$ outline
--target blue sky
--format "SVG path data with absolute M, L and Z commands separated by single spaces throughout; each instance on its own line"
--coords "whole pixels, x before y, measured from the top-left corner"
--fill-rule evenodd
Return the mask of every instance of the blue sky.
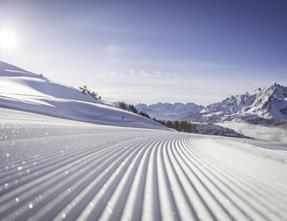
M 0 26 L 13 30 L 19 40 L 16 48 L 0 51 L 0 59 L 38 73 L 42 73 L 51 79 L 75 86 L 85 84 L 98 91 L 105 99 L 122 100 L 133 103 L 142 102 L 150 103 L 159 102 L 187 102 L 191 101 L 203 104 L 217 101 L 232 94 L 241 93 L 276 82 L 287 84 L 287 2 L 274 0 L 233 0 L 129 1 L 67 1 L 0 0 Z

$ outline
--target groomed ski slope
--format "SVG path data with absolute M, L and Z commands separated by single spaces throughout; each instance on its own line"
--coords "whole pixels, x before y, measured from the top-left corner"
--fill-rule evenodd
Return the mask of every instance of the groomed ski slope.
M 287 161 L 286 146 L 260 141 L 195 135 L 166 131 L 102 126 L 55 118 L 5 109 L 0 109 L 1 116 L 0 167 L 0 220 L 7 220 L 94 220 L 165 220 L 287 220 Z

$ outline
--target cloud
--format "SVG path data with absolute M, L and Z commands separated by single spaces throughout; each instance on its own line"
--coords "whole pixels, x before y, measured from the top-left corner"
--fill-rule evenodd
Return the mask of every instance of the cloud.
M 219 124 L 222 126 L 230 128 L 235 130 L 240 133 L 253 138 L 271 141 L 274 141 L 283 143 L 287 144 L 287 128 L 279 127 L 270 127 L 259 125 L 248 124 L 243 122 L 239 122 L 229 121 L 230 122 L 226 122 Z

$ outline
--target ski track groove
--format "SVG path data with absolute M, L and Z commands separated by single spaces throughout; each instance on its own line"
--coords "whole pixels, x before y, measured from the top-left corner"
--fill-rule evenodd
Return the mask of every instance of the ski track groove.
M 249 189 L 243 188 L 249 184 L 246 182 L 241 182 L 245 180 L 243 178 L 239 179 L 234 176 L 235 171 L 233 170 L 232 169 L 232 173 L 229 171 L 225 171 L 224 167 L 221 171 L 214 165 L 220 165 L 217 161 L 210 165 L 213 167 L 212 169 L 206 168 L 211 174 L 213 173 L 218 178 L 221 183 L 225 185 L 232 193 L 232 195 L 236 195 L 239 200 L 238 202 L 242 201 L 242 200 L 250 206 L 255 211 L 260 215 L 266 220 L 270 220 L 259 210 L 265 209 L 269 210 L 269 212 L 273 213 L 278 216 L 278 213 L 274 212 L 269 206 L 273 206 L 272 205 L 264 203 L 263 199 L 267 200 L 265 199 L 271 200 L 270 196 L 269 198 L 267 194 L 262 200 L 259 198 L 261 194 L 261 192 L 256 191 L 256 189 L 252 189 L 252 187 L 249 187 Z M 209 164 L 212 160 L 210 159 L 205 159 L 206 163 Z M 284 203 L 283 205 L 277 203 L 276 207 L 284 207 Z M 200 155 L 198 152 L 195 156 L 199 159 Z M 258 199 L 254 200 L 250 197 L 250 195 L 255 198 L 257 198 Z M 233 184 L 231 188 L 228 182 Z M 212 171 L 212 170 L 216 170 L 217 174 Z M 209 178 L 213 176 L 205 176 Z M 256 208 L 259 204 L 260 208 Z M 203 168 L 207 166 L 203 165 L 202 165 Z M 242 186 L 237 184 L 242 183 Z M 249 201 L 246 200 L 247 197 Z M 233 177 L 233 179 L 229 178 Z M 262 192 L 264 195 L 264 191 Z M 285 200 L 283 199 L 281 198 L 281 200 Z M 217 175 L 222 175 L 220 176 Z M 222 178 L 224 177 L 225 179 Z M 233 188 L 238 188 L 236 189 Z M 256 194 L 253 193 L 255 192 Z
M 262 204 L 267 204 L 263 202 L 266 201 L 266 197 L 271 201 L 275 203 L 278 202 L 275 200 L 281 200 L 283 204 L 281 205 L 282 204 L 275 205 L 282 208 L 282 210 L 287 203 L 286 198 L 282 198 L 282 194 L 286 194 L 280 188 L 274 189 L 272 185 L 271 186 L 267 180 L 266 179 L 264 185 L 262 185 L 262 180 L 255 181 L 256 177 L 252 176 L 249 174 L 245 174 L 245 171 L 242 171 L 238 172 L 238 169 L 227 170 L 222 166 L 222 162 L 220 163 L 217 161 L 211 158 L 206 158 L 205 155 L 201 155 L 198 151 L 197 155 L 198 159 L 201 156 L 203 160 L 207 160 L 206 164 L 210 164 L 210 162 L 214 162 L 211 165 L 220 175 L 224 177 L 230 182 L 231 182 L 240 189 L 247 194 L 259 199 L 261 198 Z M 215 165 L 219 165 L 217 167 L 221 167 L 223 169 L 219 170 L 218 169 Z M 235 177 L 236 181 L 234 183 L 234 179 L 230 179 L 231 177 Z M 241 178 L 236 180 L 236 176 Z M 264 191 L 259 191 L 260 189 L 264 189 Z M 271 198 L 269 197 L 268 196 L 272 195 L 273 197 Z M 277 191 L 281 191 L 278 195 Z M 193 145 L 193 147 L 197 148 L 199 147 L 197 147 Z M 273 206 L 271 205 L 269 204 L 269 206 Z M 248 182 L 245 181 L 248 180 Z M 238 184 L 243 184 L 241 185 Z M 265 186 L 270 186 L 268 187 Z M 269 190 L 271 189 L 272 191 Z
M 211 178 L 215 175 L 210 170 L 209 168 L 208 170 L 204 164 L 207 164 L 205 161 L 204 163 L 196 167 L 197 169 L 200 168 L 201 167 L 206 169 L 206 172 L 201 169 L 199 169 L 199 172 L 202 173 L 207 180 L 206 185 L 211 184 L 213 185 L 210 187 L 215 189 L 214 194 L 219 195 L 217 194 L 221 194 L 223 196 L 222 198 L 226 200 L 225 207 L 223 204 L 225 203 L 221 203 L 214 197 L 216 201 L 220 204 L 221 204 L 222 208 L 232 220 L 236 217 L 242 217 L 242 219 L 244 219 L 248 218 L 248 216 L 246 212 L 240 208 L 240 207 L 232 197 L 232 191 L 230 194 L 230 189 L 228 189 L 227 185 L 225 185 L 224 181 L 219 181 Z M 187 168 L 189 168 L 190 167 L 188 161 L 193 161 L 193 157 L 189 158 L 187 154 L 183 150 L 181 154 L 178 150 L 178 159 L 182 159 L 182 160 Z M 236 215 L 231 215 L 231 213 L 236 213 Z
M 195 171 L 196 176 L 201 180 L 201 184 L 202 185 L 206 188 L 209 193 L 209 194 L 214 195 L 213 194 L 206 186 L 210 183 L 212 183 L 212 187 L 217 187 L 217 190 L 221 189 L 216 185 L 215 184 L 215 179 L 217 178 L 214 178 L 212 173 L 211 173 L 207 175 L 206 176 L 204 171 L 200 169 L 200 167 L 204 167 L 204 165 L 196 164 L 198 163 L 195 157 L 190 158 L 192 159 L 194 163 L 191 164 L 194 169 L 189 169 Z M 247 215 L 250 214 L 250 216 L 253 212 L 251 209 L 250 213 L 249 213 L 240 207 L 241 206 L 236 205 L 237 209 L 239 209 L 241 213 L 245 216 L 245 219 L 249 219 L 251 218 Z M 229 195 L 234 195 L 234 191 L 227 185 L 224 186 L 227 187 L 227 191 L 225 188 L 225 192 L 229 191 Z M 243 200 L 242 199 L 239 194 L 235 196 L 240 196 L 235 200 L 232 202 L 236 201 L 238 203 L 239 203 Z M 217 199 L 213 196 L 213 199 L 217 201 L 219 200 Z M 223 181 L 222 179 L 222 184 L 225 183 L 224 179 Z M 248 202 L 246 200 L 247 205 L 250 206 Z M 198 175 L 198 174 L 202 174 L 203 176 Z M 258 217 L 255 217 L 255 219 L 257 218 L 258 220 Z M 249 209 L 247 206 L 246 209 Z M 230 200 L 230 197 L 229 199 L 226 200 Z M 207 180 L 204 180 L 205 178 Z M 204 182 L 202 180 L 206 181 Z M 223 192 L 222 190 L 221 192 Z M 207 184 L 204 184 L 205 183 Z
M 235 176 L 231 173 L 226 175 L 224 172 L 220 171 L 212 165 L 210 165 L 214 167 L 212 168 L 217 171 L 221 176 L 222 177 L 226 178 L 226 180 L 222 179 L 219 177 L 216 178 L 228 189 L 232 192 L 232 195 L 237 195 L 237 199 L 238 197 L 241 201 L 245 199 L 241 196 L 244 196 L 245 194 L 246 197 L 250 195 L 256 198 L 255 205 L 259 205 L 263 207 L 259 207 L 261 208 L 269 210 L 269 212 L 276 214 L 274 215 L 279 215 L 270 208 L 268 207 L 273 205 L 264 203 L 263 199 L 267 200 L 266 199 L 267 196 L 263 197 L 260 197 L 260 192 L 259 194 L 257 190 L 257 194 L 254 194 L 254 192 L 256 193 L 256 189 L 252 190 L 252 187 L 249 188 L 253 191 L 247 191 L 249 190 L 243 187 L 248 185 L 245 183 L 241 186 L 237 184 L 240 183 L 241 180 L 240 179 L 236 180 L 237 179 L 233 180 L 229 178 Z M 254 207 L 251 203 L 252 202 L 248 202 L 245 200 L 247 204 L 254 208 L 257 212 L 261 213 L 259 209 Z M 238 189 L 235 190 L 228 185 L 228 182 L 234 184 L 233 188 L 234 187 Z M 208 168 L 207 169 L 211 174 L 215 174 Z M 214 182 L 214 186 L 218 186 L 215 184 Z M 271 197 L 271 199 L 269 198 L 270 202 L 272 199 Z M 277 206 L 281 207 L 280 205 Z M 200 154 L 196 155 L 199 156 L 199 155 Z M 211 161 L 210 158 L 209 161 Z M 209 176 L 206 177 L 209 178 Z M 231 198 L 227 199 L 230 200 L 230 199 Z M 237 193 L 239 192 L 240 194 Z
M 78 154 L 73 154 L 78 157 L 76 158 L 72 158 L 68 157 L 69 161 L 61 161 L 61 164 L 59 165 L 55 165 L 55 169 L 54 167 L 50 168 L 48 168 L 48 172 L 47 172 L 41 176 L 39 177 L 43 177 L 45 175 L 49 175 L 50 170 L 51 171 L 55 172 L 59 167 L 60 171 L 63 171 L 64 169 L 68 169 L 72 166 L 67 163 L 72 162 L 75 164 L 82 160 L 88 158 L 86 157 L 90 157 L 92 153 L 96 153 L 100 150 L 88 150 L 90 151 L 85 151 L 83 154 L 79 156 L 79 152 Z M 29 185 L 29 181 L 25 183 L 22 183 L 21 187 L 22 189 L 26 186 L 24 184 L 28 183 Z M 105 152 L 109 151 L 110 147 L 109 149 L 104 150 Z M 0 198 L 0 203 L 2 203 L 2 198 Z M 72 167 L 72 168 L 74 171 L 76 167 Z M 68 166 L 63 167 L 62 164 Z M 10 186 L 10 191 L 11 191 L 11 187 Z M 37 171 L 40 172 L 42 171 Z M 46 168 L 45 170 L 47 170 Z M 11 193 L 13 192 L 9 192 Z M 18 193 L 19 195 L 19 192 Z
M 273 181 L 269 179 L 268 180 L 264 177 L 261 176 L 257 174 L 255 175 L 245 170 L 243 171 L 242 169 L 238 168 L 235 169 L 233 165 L 228 164 L 229 169 L 228 172 L 233 175 L 233 169 L 234 169 L 234 173 L 238 174 L 237 175 L 242 177 L 239 181 L 248 185 L 251 187 L 253 186 L 257 186 L 257 188 L 254 188 L 254 190 L 262 188 L 265 190 L 261 192 L 267 191 L 265 192 L 272 195 L 278 199 L 284 200 L 287 204 L 287 199 L 282 199 L 282 195 L 280 194 L 286 194 L 287 187 L 283 191 L 281 187 L 274 188 L 275 185 L 276 187 L 276 183 L 273 183 Z M 206 155 L 204 156 L 209 156 L 209 159 L 220 163 L 219 166 L 223 167 L 223 161 L 219 160 L 213 154 L 212 156 L 204 150 L 191 142 L 189 144 L 200 151 L 197 153 L 203 153 Z M 247 177 L 248 178 L 249 182 L 245 182 Z M 260 183 L 264 183 L 263 187 Z M 229 172 L 232 171 L 232 173 Z
M 255 173 L 251 170 L 246 170 L 226 161 L 208 147 L 202 146 L 192 139 L 199 139 L 187 134 L 168 132 L 129 132 L 125 134 L 115 132 L 108 136 L 91 132 L 59 135 L 39 136 L 35 139 L 29 138 L 16 138 L 11 146 L 11 141 L 7 140 L 0 142 L 2 156 L 16 148 L 16 154 L 0 162 L 0 220 L 33 220 L 56 220 L 89 220 L 121 220 L 125 221 L 142 220 L 166 221 L 171 220 L 233 220 L 287 220 L 287 189 L 273 181 Z M 36 148 L 28 147 L 31 142 L 41 144 Z M 260 156 L 260 148 L 253 151 Z M 69 139 L 68 145 L 64 144 Z M 223 141 L 218 144 L 224 145 Z

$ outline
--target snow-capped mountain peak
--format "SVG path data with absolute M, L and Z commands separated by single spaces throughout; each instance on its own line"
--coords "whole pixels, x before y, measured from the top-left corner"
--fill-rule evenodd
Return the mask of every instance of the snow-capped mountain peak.
M 260 117 L 272 119 L 278 119 L 285 118 L 287 117 L 286 112 L 284 114 L 284 107 L 286 110 L 287 104 L 287 100 L 286 102 L 287 94 L 287 87 L 281 85 L 277 83 L 274 83 L 264 89 L 259 91 L 255 94 L 255 98 L 253 102 L 252 101 L 252 106 L 249 106 L 244 109 L 247 113 L 254 113 L 260 116 Z
M 220 102 L 214 103 L 206 106 L 200 113 L 205 114 L 215 112 L 219 112 L 225 114 L 230 114 L 240 112 L 245 106 L 249 105 L 252 101 L 253 96 L 250 96 L 247 92 L 246 94 L 233 96 L 233 95 L 227 98 Z
M 271 85 L 265 88 L 255 90 L 253 94 L 246 93 L 241 95 L 231 96 L 219 102 L 208 105 L 204 108 L 197 114 L 193 114 L 188 115 L 185 119 L 191 119 L 194 121 L 199 121 L 218 122 L 226 120 L 231 120 L 235 118 L 257 118 L 273 120 L 287 120 L 287 87 L 281 85 L 277 83 L 272 83 Z

